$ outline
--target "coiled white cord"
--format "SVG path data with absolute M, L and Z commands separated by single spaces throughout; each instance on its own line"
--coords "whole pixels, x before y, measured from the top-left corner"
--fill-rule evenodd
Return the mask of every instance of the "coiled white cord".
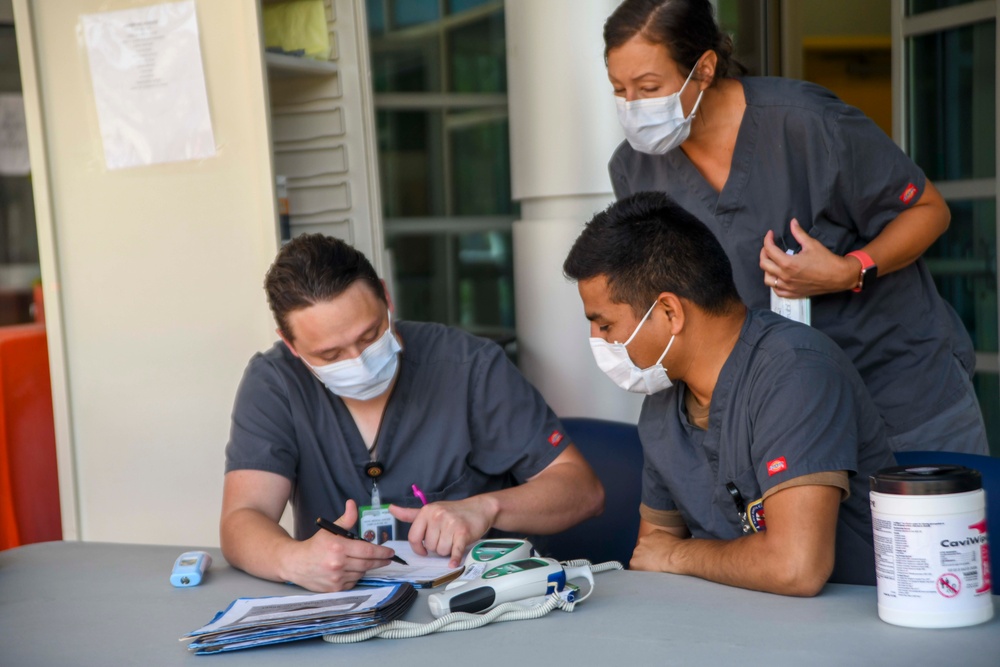
M 464 612 L 453 612 L 428 623 L 415 623 L 398 620 L 356 632 L 327 634 L 322 637 L 324 641 L 336 644 L 356 643 L 373 638 L 396 639 L 418 637 L 437 632 L 448 632 L 475 629 L 494 622 L 529 620 L 540 618 L 557 608 L 567 612 L 572 612 L 577 602 L 571 602 L 562 598 L 559 593 L 552 593 L 544 598 L 541 604 L 526 604 L 525 601 L 503 603 L 483 614 L 476 614 Z M 561 562 L 566 567 L 589 566 L 594 573 L 624 569 L 621 563 L 614 561 L 593 565 L 587 559 Z

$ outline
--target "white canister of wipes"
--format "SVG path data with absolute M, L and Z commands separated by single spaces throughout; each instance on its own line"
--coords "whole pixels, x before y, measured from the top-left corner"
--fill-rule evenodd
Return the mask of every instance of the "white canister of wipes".
M 873 528 L 877 584 L 878 614 L 883 621 L 896 625 L 923 628 L 947 628 L 974 625 L 991 619 L 994 613 L 992 598 L 984 494 L 980 472 L 965 467 L 948 465 L 897 466 L 881 470 L 870 478 L 870 501 Z

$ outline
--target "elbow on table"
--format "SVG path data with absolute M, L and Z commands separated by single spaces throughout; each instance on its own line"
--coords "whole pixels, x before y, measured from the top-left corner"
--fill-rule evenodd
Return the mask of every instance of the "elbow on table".
M 813 558 L 792 558 L 783 567 L 782 572 L 776 579 L 778 590 L 774 591 L 786 595 L 800 597 L 813 597 L 819 594 L 827 582 L 833 570 L 833 558 L 815 557 Z

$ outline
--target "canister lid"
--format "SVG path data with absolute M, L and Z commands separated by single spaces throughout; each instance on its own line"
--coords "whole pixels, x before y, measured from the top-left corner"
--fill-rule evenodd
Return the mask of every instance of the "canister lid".
M 882 469 L 870 478 L 870 490 L 881 493 L 903 495 L 939 495 L 974 491 L 982 488 L 981 473 L 977 470 L 955 465 L 911 465 L 893 467 Z

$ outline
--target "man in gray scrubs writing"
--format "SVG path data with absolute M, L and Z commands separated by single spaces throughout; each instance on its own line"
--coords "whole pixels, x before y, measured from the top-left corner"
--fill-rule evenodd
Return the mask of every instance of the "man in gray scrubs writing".
M 880 416 L 862 380 L 842 350 L 823 333 L 768 311 L 749 311 L 740 300 L 726 254 L 710 230 L 664 194 L 646 192 L 626 197 L 594 217 L 574 244 L 563 266 L 567 276 L 576 281 L 591 328 L 591 344 L 597 363 L 614 382 L 626 390 L 647 394 L 638 423 L 644 454 L 639 536 L 631 562 L 631 568 L 686 574 L 726 584 L 787 595 L 816 595 L 826 582 L 875 584 L 872 528 L 868 502 L 868 477 L 880 468 L 895 465 Z
M 337 518 L 338 525 L 380 541 L 394 533 L 399 540 L 407 533 L 414 552 L 445 555 L 457 566 L 466 547 L 492 529 L 529 534 L 557 533 L 603 510 L 603 487 L 540 395 L 520 374 L 496 344 L 439 324 L 392 321 L 392 300 L 365 255 L 340 240 L 316 234 L 297 237 L 283 247 L 266 275 L 265 288 L 281 341 L 251 359 L 237 393 L 228 445 L 220 532 L 223 555 L 232 565 L 262 578 L 292 582 L 315 592 L 348 589 L 369 569 L 388 564 L 394 551 L 377 543 L 350 540 L 316 528 L 316 517 Z M 289 499 L 294 512 L 294 539 L 278 523 Z

